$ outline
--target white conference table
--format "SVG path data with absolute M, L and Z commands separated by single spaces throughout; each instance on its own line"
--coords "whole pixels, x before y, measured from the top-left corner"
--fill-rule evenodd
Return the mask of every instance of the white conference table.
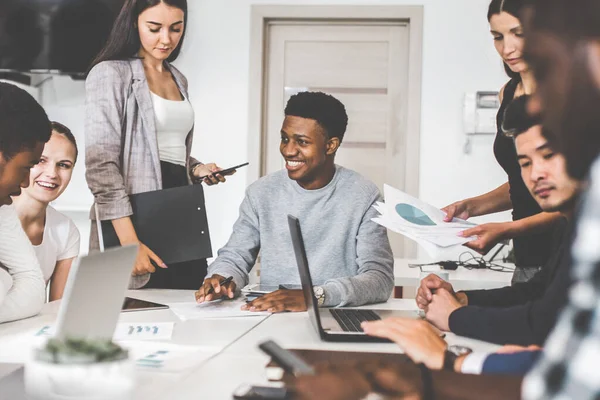
M 449 280 L 455 290 L 492 289 L 511 285 L 512 272 L 501 272 L 488 269 L 468 269 L 463 267 L 459 267 L 455 270 L 448 270 L 449 274 Z M 421 269 L 417 267 L 410 268 L 408 264 L 421 264 L 425 262 L 417 260 L 396 258 L 394 261 L 394 268 L 395 286 L 400 287 L 407 287 L 405 286 L 415 287 L 419 285 Z M 497 263 L 508 268 L 514 268 L 514 264 L 502 263 Z
M 181 321 L 169 310 L 121 313 L 120 322 L 150 323 L 163 322 L 175 322 L 172 338 L 165 342 L 182 345 L 201 346 L 210 356 L 201 359 L 194 367 L 177 373 L 169 373 L 157 371 L 137 371 L 136 399 L 191 398 L 201 398 L 215 400 L 232 398 L 233 390 L 242 383 L 267 384 L 265 369 L 268 359 L 257 347 L 258 343 L 272 338 L 285 348 L 385 352 L 402 352 L 395 344 L 376 344 L 330 343 L 321 341 L 312 326 L 307 313 L 285 313 L 266 316 L 191 320 Z M 60 302 L 47 303 L 40 315 L 25 320 L 0 325 L 0 378 L 19 366 L 7 363 L 24 363 L 32 348 L 15 348 L 18 338 L 23 338 L 46 325 L 54 324 Z M 193 291 L 140 290 L 127 292 L 128 296 L 161 303 L 173 303 L 193 300 Z M 495 350 L 496 345 L 447 334 L 446 340 L 451 344 L 462 344 L 477 350 Z M 383 308 L 403 310 L 416 310 L 414 300 L 391 299 L 387 303 L 369 306 L 364 308 Z
M 401 353 L 400 348 L 394 344 L 370 343 L 337 343 L 321 341 L 310 321 L 307 313 L 283 313 L 272 315 L 257 325 L 238 340 L 225 348 L 223 352 L 206 363 L 183 379 L 170 393 L 175 398 L 190 398 L 194 395 L 209 399 L 230 399 L 234 390 L 243 383 L 261 385 L 268 385 L 265 367 L 270 359 L 258 349 L 258 344 L 270 338 L 285 348 L 348 351 Z M 497 345 L 461 337 L 448 333 L 445 340 L 450 344 L 459 344 L 471 347 L 473 350 L 490 351 L 497 349 Z M 360 308 L 404 310 L 416 310 L 415 300 L 391 299 L 387 303 L 365 306 Z
M 209 358 L 222 351 L 225 347 L 234 342 L 267 317 L 263 316 L 254 316 L 250 317 L 194 320 L 181 321 L 171 310 L 159 310 L 121 313 L 119 322 L 140 323 L 175 322 L 171 339 L 158 341 L 171 344 L 193 346 L 200 348 L 200 355 Z M 47 325 L 53 325 L 56 319 L 60 302 L 46 303 L 41 313 L 34 317 L 10 323 L 0 324 L 0 376 L 6 375 L 16 368 L 18 363 L 24 363 L 28 358 L 35 343 L 31 341 L 34 333 Z M 135 399 L 162 399 L 161 394 L 168 390 L 186 375 L 189 371 L 177 374 L 148 371 L 139 371 Z M 165 304 L 190 301 L 194 301 L 194 291 L 164 290 L 150 290 L 127 291 L 127 296 Z M 1 363 L 11 364 L 2 368 Z

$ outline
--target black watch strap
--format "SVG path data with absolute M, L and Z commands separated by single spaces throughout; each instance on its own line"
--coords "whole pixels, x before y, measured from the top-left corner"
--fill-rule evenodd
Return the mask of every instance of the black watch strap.
M 418 364 L 421 373 L 422 385 L 422 400 L 434 400 L 434 396 L 433 379 L 431 371 L 423 364 Z
M 458 356 L 454 353 L 448 350 L 446 350 L 444 354 L 443 369 L 445 370 L 454 371 L 455 363 Z

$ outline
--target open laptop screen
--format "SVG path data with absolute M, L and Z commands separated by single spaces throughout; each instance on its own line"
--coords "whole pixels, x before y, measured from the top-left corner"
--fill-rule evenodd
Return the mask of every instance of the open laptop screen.
M 317 302 L 314 296 L 312 280 L 310 274 L 306 252 L 300 226 L 300 221 L 295 217 L 291 215 L 288 215 L 288 222 L 294 250 L 297 263 L 305 301 L 310 320 L 322 338 L 325 334 L 321 324 Z

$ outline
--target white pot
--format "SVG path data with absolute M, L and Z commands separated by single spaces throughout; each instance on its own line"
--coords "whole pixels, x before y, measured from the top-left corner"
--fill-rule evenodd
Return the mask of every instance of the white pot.
M 33 400 L 129 400 L 133 398 L 134 388 L 134 366 L 130 359 L 116 361 L 87 364 L 58 364 L 35 360 L 30 360 L 25 367 L 25 385 L 28 396 Z

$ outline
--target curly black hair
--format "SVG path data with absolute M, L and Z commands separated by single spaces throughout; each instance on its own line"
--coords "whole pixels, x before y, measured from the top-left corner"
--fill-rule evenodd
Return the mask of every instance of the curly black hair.
M 338 99 L 328 94 L 321 92 L 307 92 L 309 91 L 296 94 L 289 99 L 284 112 L 286 116 L 294 116 L 316 120 L 323 129 L 328 138 L 336 137 L 342 142 L 348 122 L 348 118 L 345 107 Z
M 0 82 L 0 153 L 5 160 L 9 160 L 21 151 L 33 149 L 37 144 L 46 142 L 50 139 L 51 133 L 51 123 L 46 113 L 39 103 L 28 93 L 14 85 L 3 82 Z

